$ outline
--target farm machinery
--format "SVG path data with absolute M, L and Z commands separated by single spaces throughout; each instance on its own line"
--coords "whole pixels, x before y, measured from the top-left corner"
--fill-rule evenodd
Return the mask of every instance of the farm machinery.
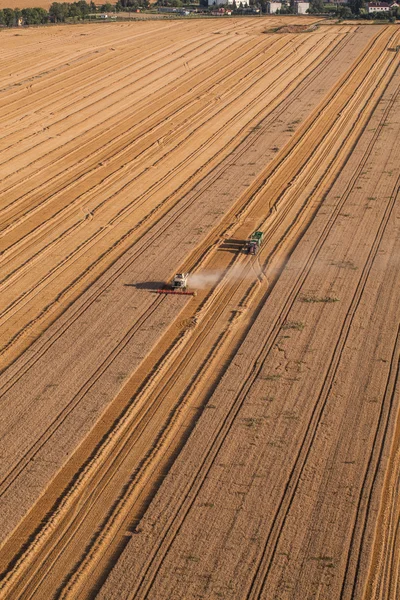
M 158 293 L 168 294 L 172 294 L 189 295 L 195 296 L 197 292 L 191 291 L 187 291 L 189 273 L 176 273 L 173 279 L 171 285 L 172 286 L 157 290 Z
M 189 274 L 187 273 L 176 273 L 174 277 L 172 283 L 172 289 L 175 290 L 182 290 L 186 291 L 186 290 L 188 286 L 188 278 Z
M 263 234 L 264 235 L 262 231 L 254 231 L 249 238 L 246 243 L 245 249 L 247 253 L 248 254 L 252 255 L 256 255 L 257 254 L 262 243 L 263 238 Z

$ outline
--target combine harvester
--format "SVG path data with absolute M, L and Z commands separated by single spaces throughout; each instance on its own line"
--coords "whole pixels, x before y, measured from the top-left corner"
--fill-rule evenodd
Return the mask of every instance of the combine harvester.
M 171 287 L 167 288 L 159 289 L 158 288 L 157 293 L 169 294 L 188 295 L 195 296 L 197 292 L 193 291 L 187 291 L 189 273 L 178 273 L 174 276 Z
M 247 240 L 245 248 L 246 253 L 251 255 L 255 255 L 257 254 L 262 243 L 263 238 L 263 234 L 264 235 L 262 231 L 255 231 L 255 233 L 254 231 L 248 240 Z

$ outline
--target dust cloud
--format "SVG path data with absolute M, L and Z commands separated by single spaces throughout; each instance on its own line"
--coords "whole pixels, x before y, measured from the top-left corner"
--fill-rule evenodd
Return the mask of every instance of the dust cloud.
M 190 274 L 188 278 L 188 284 L 190 288 L 197 289 L 204 289 L 215 285 L 224 278 L 231 280 L 239 280 L 252 279 L 261 275 L 261 268 L 253 266 L 250 270 L 238 265 L 229 269 L 213 270 L 204 271 L 197 273 Z

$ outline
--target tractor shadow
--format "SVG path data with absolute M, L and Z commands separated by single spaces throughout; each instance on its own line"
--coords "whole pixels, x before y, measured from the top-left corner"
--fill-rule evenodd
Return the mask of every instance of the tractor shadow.
M 246 242 L 242 239 L 228 238 L 230 239 L 226 239 L 219 247 L 218 250 L 235 254 L 242 253 Z

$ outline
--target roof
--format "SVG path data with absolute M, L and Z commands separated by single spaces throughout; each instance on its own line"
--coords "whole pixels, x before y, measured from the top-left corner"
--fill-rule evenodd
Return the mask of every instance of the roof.
M 372 8 L 377 7 L 385 7 L 389 8 L 389 4 L 385 2 L 370 2 L 366 4 L 368 5 L 367 6 Z

